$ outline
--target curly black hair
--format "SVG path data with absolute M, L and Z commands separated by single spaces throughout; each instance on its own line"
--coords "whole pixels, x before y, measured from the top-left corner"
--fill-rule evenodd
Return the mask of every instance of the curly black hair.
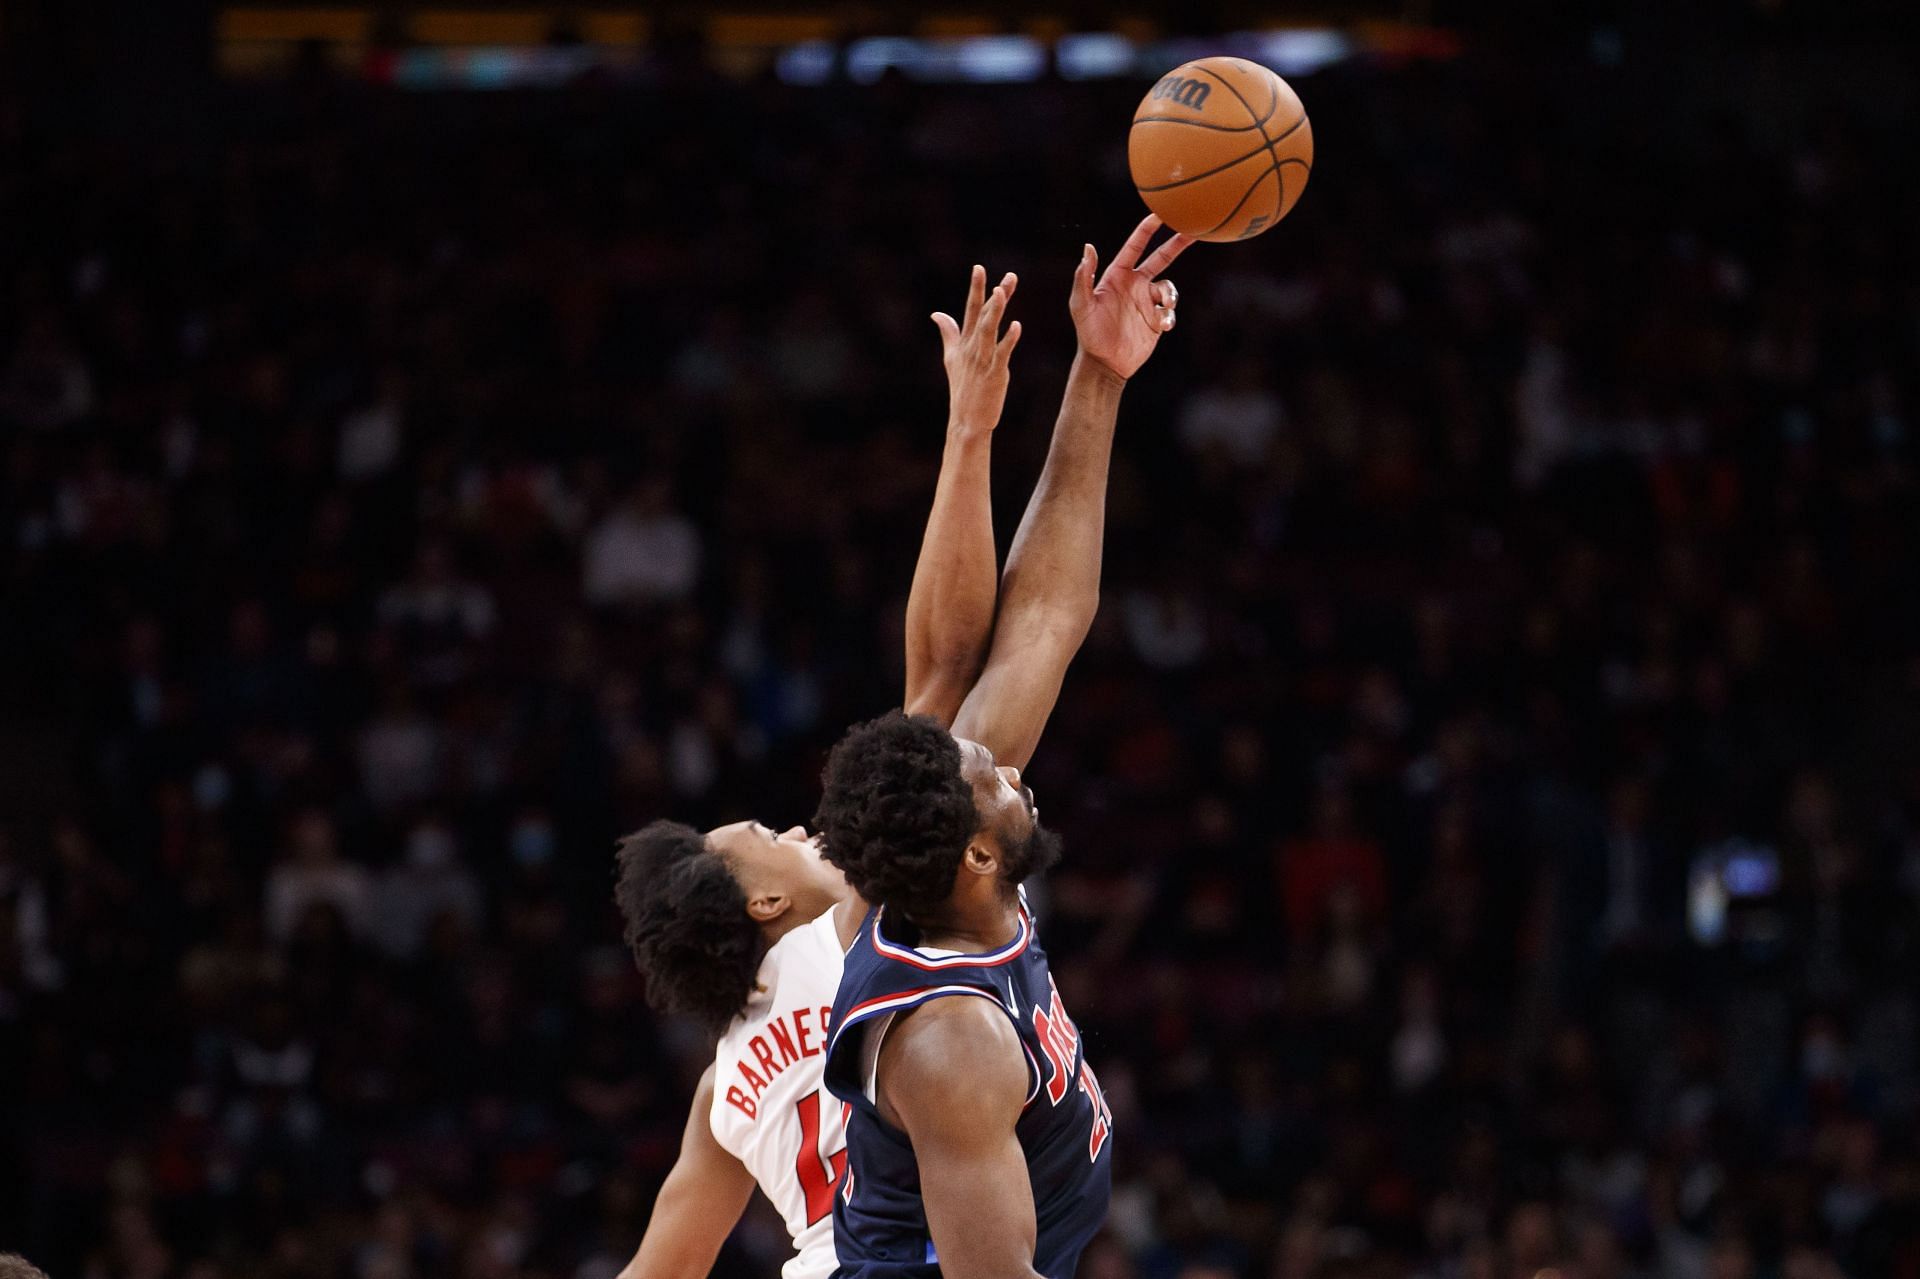
M 843 872 L 851 886 L 869 902 L 896 908 L 911 916 L 933 910 L 951 895 L 965 849 L 980 825 L 973 789 L 963 776 L 961 754 L 954 737 L 933 718 L 894 711 L 849 730 L 831 752 L 823 776 L 823 793 L 813 822 L 822 839 L 824 858 Z
M 0 1253 L 0 1279 L 48 1279 L 45 1273 L 21 1256 L 13 1253 Z
M 658 1011 L 692 1016 L 711 1031 L 721 1031 L 743 1010 L 753 991 L 765 947 L 760 929 L 748 914 L 746 897 L 726 862 L 699 831 L 679 822 L 656 821 L 618 842 L 616 900 L 624 920 L 624 938 L 645 981 L 648 1003 Z

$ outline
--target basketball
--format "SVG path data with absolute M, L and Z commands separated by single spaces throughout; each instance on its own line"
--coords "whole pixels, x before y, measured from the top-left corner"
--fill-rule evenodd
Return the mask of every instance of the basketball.
M 1128 147 L 1131 178 L 1149 209 L 1173 230 L 1207 241 L 1243 240 L 1270 228 L 1290 212 L 1306 185 L 1313 159 L 1312 131 L 1302 104 L 1292 88 L 1270 69 L 1242 59 L 1222 56 L 1195 60 L 1166 73 L 1150 90 L 1133 117 Z

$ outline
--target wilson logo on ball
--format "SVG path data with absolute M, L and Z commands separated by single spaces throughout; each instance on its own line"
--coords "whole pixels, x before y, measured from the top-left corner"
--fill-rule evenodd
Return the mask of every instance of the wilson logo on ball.
M 1151 95 L 1154 100 L 1170 100 L 1185 107 L 1196 110 L 1202 109 L 1211 89 L 1211 85 L 1199 79 L 1176 77 L 1167 77 L 1157 84 Z

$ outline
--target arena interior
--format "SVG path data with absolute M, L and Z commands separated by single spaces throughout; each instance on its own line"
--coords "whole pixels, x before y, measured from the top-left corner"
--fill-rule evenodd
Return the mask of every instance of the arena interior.
M 634 1253 L 709 1043 L 646 1009 L 611 900 L 613 839 L 648 819 L 808 821 L 828 745 L 902 696 L 901 618 L 946 419 L 934 309 L 955 309 L 971 263 L 1018 272 L 1023 326 L 993 480 L 1003 550 L 1039 466 L 1073 345 L 1067 286 L 1082 241 L 1115 246 L 1143 212 L 1125 169 L 1126 122 L 1156 74 L 1197 53 L 1233 49 L 1286 75 L 1312 114 L 1318 161 L 1301 204 L 1271 233 L 1180 259 L 1181 322 L 1127 393 L 1114 457 L 1101 610 L 1028 777 L 1068 853 L 1035 894 L 1055 968 L 1116 1113 L 1116 1203 L 1086 1279 L 1827 1279 L 1920 1274 L 1920 81 L 1897 6 L 1809 0 L 1705 3 L 1032 6 L 469 9 L 351 0 L 330 8 L 0 0 L 0 1242 L 61 1279 L 612 1279 Z M 772 1279 L 789 1248 L 778 1220 L 756 1208 L 720 1257 L 718 1279 Z

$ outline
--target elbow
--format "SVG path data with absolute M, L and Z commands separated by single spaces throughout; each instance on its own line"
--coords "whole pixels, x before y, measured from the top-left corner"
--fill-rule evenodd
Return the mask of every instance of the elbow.
M 1090 633 L 1099 610 L 1100 592 L 1096 586 L 1084 590 L 1074 591 L 1067 597 L 1052 601 L 1048 611 L 1047 628 L 1049 635 L 1058 642 L 1068 643 L 1076 650 Z
M 977 646 L 955 649 L 938 657 L 932 664 L 931 678 L 933 683 L 965 692 L 975 683 L 985 668 L 989 651 L 988 641 L 984 637 Z
M 991 640 L 991 628 L 982 628 L 978 637 L 962 642 L 948 642 L 927 645 L 923 652 L 923 668 L 931 678 L 971 681 L 977 675 L 984 664 Z
M 1020 661 L 1063 665 L 1070 661 L 1090 633 L 1098 610 L 1099 598 L 1097 590 L 1055 596 L 1017 617 L 1004 619 L 996 635 L 992 661 L 997 662 L 1011 654 L 1020 654 Z
M 1079 633 L 1083 641 L 1090 632 L 1099 612 L 1101 600 L 1100 590 L 1097 585 L 1086 590 L 1080 604 L 1081 610 Z
M 972 686 L 986 666 L 993 639 L 993 629 L 990 620 L 965 639 L 948 638 L 944 641 L 926 645 L 918 654 L 909 654 L 909 676 L 924 684 L 958 688 L 963 692 Z

